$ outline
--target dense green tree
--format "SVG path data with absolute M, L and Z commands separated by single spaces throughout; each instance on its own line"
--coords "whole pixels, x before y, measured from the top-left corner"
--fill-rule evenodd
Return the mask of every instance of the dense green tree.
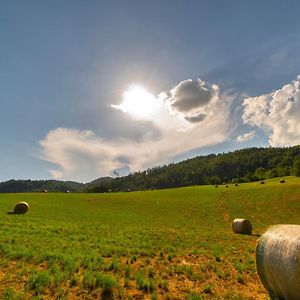
M 293 165 L 293 175 L 298 176 L 300 176 L 300 158 L 298 158 L 294 160 Z
M 255 176 L 260 180 L 265 179 L 266 177 L 266 169 L 262 167 L 260 167 L 256 169 L 255 172 Z

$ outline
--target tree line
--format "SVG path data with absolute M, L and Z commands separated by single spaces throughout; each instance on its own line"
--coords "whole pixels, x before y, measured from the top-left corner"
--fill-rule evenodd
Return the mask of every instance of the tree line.
M 227 153 L 198 156 L 181 162 L 160 166 L 129 174 L 129 175 L 115 178 L 109 177 L 100 178 L 86 184 L 69 181 L 43 180 L 38 181 L 30 180 L 12 180 L 0 183 L 0 193 L 17 192 L 39 192 L 45 190 L 52 192 L 110 192 L 144 190 L 161 189 L 196 185 L 251 182 L 261 180 L 277 177 L 282 177 L 291 175 L 300 176 L 300 146 L 296 146 L 285 148 L 249 148 Z
M 177 163 L 151 168 L 147 170 L 133 173 L 126 176 L 114 178 L 89 187 L 86 191 L 93 192 L 125 191 L 161 189 L 196 185 L 251 182 L 277 177 L 282 177 L 291 175 L 300 176 L 300 146 L 286 148 L 251 148 L 239 150 L 233 152 L 218 154 L 212 154 L 204 156 L 200 156 Z

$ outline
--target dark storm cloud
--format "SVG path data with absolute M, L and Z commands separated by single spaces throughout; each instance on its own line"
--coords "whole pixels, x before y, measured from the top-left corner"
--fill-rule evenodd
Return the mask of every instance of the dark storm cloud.
M 188 79 L 183 81 L 178 85 L 171 91 L 172 95 L 172 106 L 177 110 L 183 112 L 187 112 L 194 109 L 204 106 L 209 103 L 213 96 L 214 90 L 206 85 L 205 82 L 199 79 L 195 80 Z

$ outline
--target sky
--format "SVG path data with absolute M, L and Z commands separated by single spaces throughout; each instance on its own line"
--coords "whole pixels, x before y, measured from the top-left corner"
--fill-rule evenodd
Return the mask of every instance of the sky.
M 300 144 L 300 32 L 300 1 L 255 0 L 159 1 L 113 1 L 54 0 L 48 1 L 29 0 L 25 1 L 3 0 L 0 10 L 0 181 L 12 179 L 51 179 L 87 182 L 100 177 L 137 171 L 205 154 L 225 152 L 248 147 L 280 147 Z

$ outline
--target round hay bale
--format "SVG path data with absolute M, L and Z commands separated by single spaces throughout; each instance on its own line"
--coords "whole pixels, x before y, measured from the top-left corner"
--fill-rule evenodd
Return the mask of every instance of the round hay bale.
M 239 184 L 237 183 L 235 183 L 235 186 L 239 186 Z
M 66 193 L 70 193 L 70 191 L 68 190 L 66 190 Z
M 218 185 L 216 183 L 215 187 L 218 188 Z
M 228 188 L 230 186 L 227 185 L 224 187 Z
M 24 202 L 19 202 L 14 208 L 14 213 L 17 214 L 24 214 L 28 212 L 29 207 L 28 203 Z
M 279 299 L 298 300 L 300 293 L 300 225 L 275 225 L 268 229 L 266 233 L 259 239 L 256 249 L 256 263 L 257 271 L 261 281 L 270 294 L 271 299 Z
M 234 233 L 243 234 L 252 235 L 252 225 L 250 221 L 246 219 L 241 219 L 237 218 L 239 219 L 234 219 L 232 223 L 232 229 Z
M 286 180 L 282 179 L 281 178 L 280 183 L 285 183 L 285 181 Z
M 260 184 L 265 184 L 265 182 L 264 181 L 260 181 Z

